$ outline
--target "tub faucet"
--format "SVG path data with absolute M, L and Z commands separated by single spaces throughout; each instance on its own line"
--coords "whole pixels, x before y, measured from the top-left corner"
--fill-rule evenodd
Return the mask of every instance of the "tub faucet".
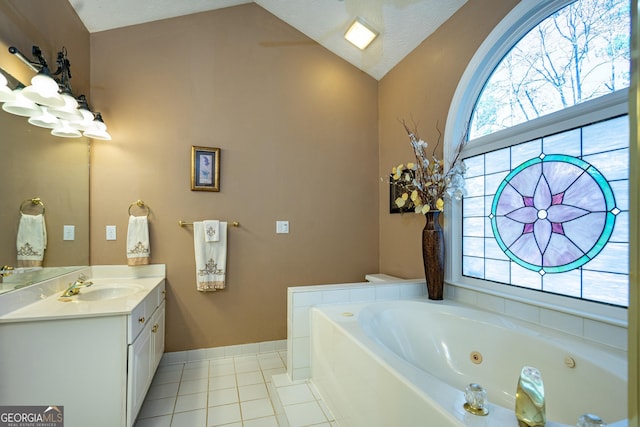
M 69 285 L 69 286 L 63 293 L 60 297 L 70 297 L 76 295 L 80 292 L 80 287 L 88 287 L 94 284 L 90 281 L 86 281 L 86 276 L 83 274 L 78 277 L 76 281 Z
M 13 268 L 13 267 L 7 265 L 3 265 L 5 266 L 0 267 L 0 283 L 4 282 L 3 281 L 3 277 L 7 276 L 12 274 Z
M 537 368 L 526 366 L 522 368 L 518 382 L 516 394 L 515 411 L 519 427 L 540 427 L 545 426 L 546 422 L 544 387 L 541 374 Z

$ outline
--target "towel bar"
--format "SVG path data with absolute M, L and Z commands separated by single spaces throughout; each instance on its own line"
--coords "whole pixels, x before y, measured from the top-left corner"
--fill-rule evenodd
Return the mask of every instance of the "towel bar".
M 45 212 L 45 209 L 44 204 L 40 198 L 38 197 L 34 197 L 36 198 L 27 199 L 23 201 L 20 205 L 19 209 L 20 213 L 24 214 L 23 208 L 25 208 L 27 204 L 38 205 L 42 206 L 42 214 L 46 213 Z
M 187 226 L 191 226 L 194 224 L 191 222 L 187 222 L 180 220 L 179 219 L 178 224 L 181 227 Z M 239 222 L 235 221 L 231 222 L 228 223 L 234 227 L 240 227 L 240 226 Z
M 140 200 L 137 200 L 137 201 L 130 204 L 128 209 L 128 213 L 131 217 L 131 209 L 135 206 L 137 206 L 141 208 L 146 209 L 146 216 L 148 217 L 150 213 L 150 208 L 146 205 L 144 201 Z

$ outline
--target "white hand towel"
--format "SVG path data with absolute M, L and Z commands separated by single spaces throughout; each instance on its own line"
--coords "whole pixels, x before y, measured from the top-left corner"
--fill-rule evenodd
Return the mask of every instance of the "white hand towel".
M 220 221 L 216 220 L 203 220 L 205 232 L 205 242 L 216 242 L 220 241 L 220 235 L 219 237 L 220 231 L 219 232 L 220 225 Z
M 150 263 L 150 247 L 148 221 L 146 216 L 134 216 L 130 215 L 129 219 L 127 235 L 127 257 L 129 266 L 146 265 Z
M 33 215 L 23 214 L 22 212 L 18 228 L 17 239 L 17 267 L 41 267 L 47 243 L 46 225 L 43 214 Z
M 225 287 L 227 248 L 227 222 L 219 222 L 219 241 L 213 242 L 205 242 L 205 236 L 206 232 L 204 222 L 194 222 L 194 247 L 196 267 L 196 278 L 197 290 L 202 292 L 213 291 L 226 288 Z

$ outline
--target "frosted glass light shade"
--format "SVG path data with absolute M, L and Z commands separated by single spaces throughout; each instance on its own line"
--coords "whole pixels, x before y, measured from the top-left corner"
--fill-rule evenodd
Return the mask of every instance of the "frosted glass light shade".
M 68 121 L 65 120 L 61 120 L 59 125 L 52 130 L 51 134 L 58 137 L 75 138 L 81 137 L 82 135 L 78 130 L 70 126 Z
M 360 18 L 356 18 L 356 19 L 344 35 L 345 39 L 352 43 L 357 47 L 362 50 L 364 49 L 377 37 L 378 33 L 372 29 Z
M 35 86 L 32 85 L 25 88 L 22 93 L 24 97 L 35 103 L 46 106 L 51 107 L 60 107 L 64 106 L 65 100 L 56 92 L 51 93 L 49 92 L 42 92 Z
M 84 133 L 84 136 L 95 139 L 106 140 L 111 140 L 111 136 L 106 132 L 106 126 L 103 121 L 100 113 L 96 113 L 95 119 L 92 123 L 87 129 Z
M 95 128 L 91 129 L 87 129 L 84 133 L 84 136 L 89 138 L 103 140 L 110 140 L 112 139 L 110 135 L 105 131 L 107 130 L 102 130 Z
M 82 131 L 89 129 L 93 122 L 94 116 L 92 112 L 85 108 L 79 106 L 78 110 L 82 118 L 79 120 L 70 120 L 70 126 Z
M 49 95 L 49 96 L 58 92 L 58 84 L 52 77 L 47 74 L 48 71 L 42 70 L 31 79 L 31 85 L 40 93 L 44 95 Z
M 49 109 L 49 112 L 55 116 L 61 119 L 71 121 L 78 121 L 82 120 L 83 116 L 77 108 L 78 107 L 78 103 L 74 97 L 67 92 L 64 92 L 60 95 L 64 102 L 64 105 L 60 107 L 53 107 Z
M 28 99 L 38 104 L 53 107 L 60 107 L 64 105 L 64 101 L 58 92 L 59 89 L 58 84 L 50 75 L 48 68 L 46 66 L 31 79 L 31 85 L 24 89 L 23 94 Z
M 0 73 L 0 102 L 4 102 L 13 101 L 15 100 L 15 95 L 11 89 L 7 86 L 8 82 L 6 78 L 3 74 Z
M 15 95 L 11 89 L 6 86 L 0 86 L 0 102 L 5 102 L 14 101 L 15 99 Z
M 15 98 L 13 101 L 6 102 L 2 105 L 2 109 L 7 112 L 13 114 L 21 116 L 30 117 L 33 115 L 40 114 L 40 107 L 33 102 L 24 97 L 22 93 L 24 89 L 18 88 L 13 91 Z
M 46 128 L 53 129 L 60 125 L 60 120 L 48 111 L 46 107 L 41 107 L 41 114 L 34 115 L 28 119 L 29 123 L 36 126 Z

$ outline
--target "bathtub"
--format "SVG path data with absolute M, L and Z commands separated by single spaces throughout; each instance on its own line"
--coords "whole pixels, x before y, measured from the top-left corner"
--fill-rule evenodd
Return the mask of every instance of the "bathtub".
M 611 426 L 627 426 L 627 366 L 626 353 L 535 325 L 463 306 L 450 301 L 402 300 L 368 304 L 320 306 L 311 309 L 311 379 L 341 427 L 408 427 L 425 426 L 518 427 L 514 412 L 516 387 L 521 369 L 525 365 L 537 367 L 543 376 L 546 400 L 547 427 L 574 426 L 582 413 L 597 413 Z M 490 413 L 486 416 L 473 415 L 464 411 L 464 388 L 470 383 L 478 383 L 487 390 Z

